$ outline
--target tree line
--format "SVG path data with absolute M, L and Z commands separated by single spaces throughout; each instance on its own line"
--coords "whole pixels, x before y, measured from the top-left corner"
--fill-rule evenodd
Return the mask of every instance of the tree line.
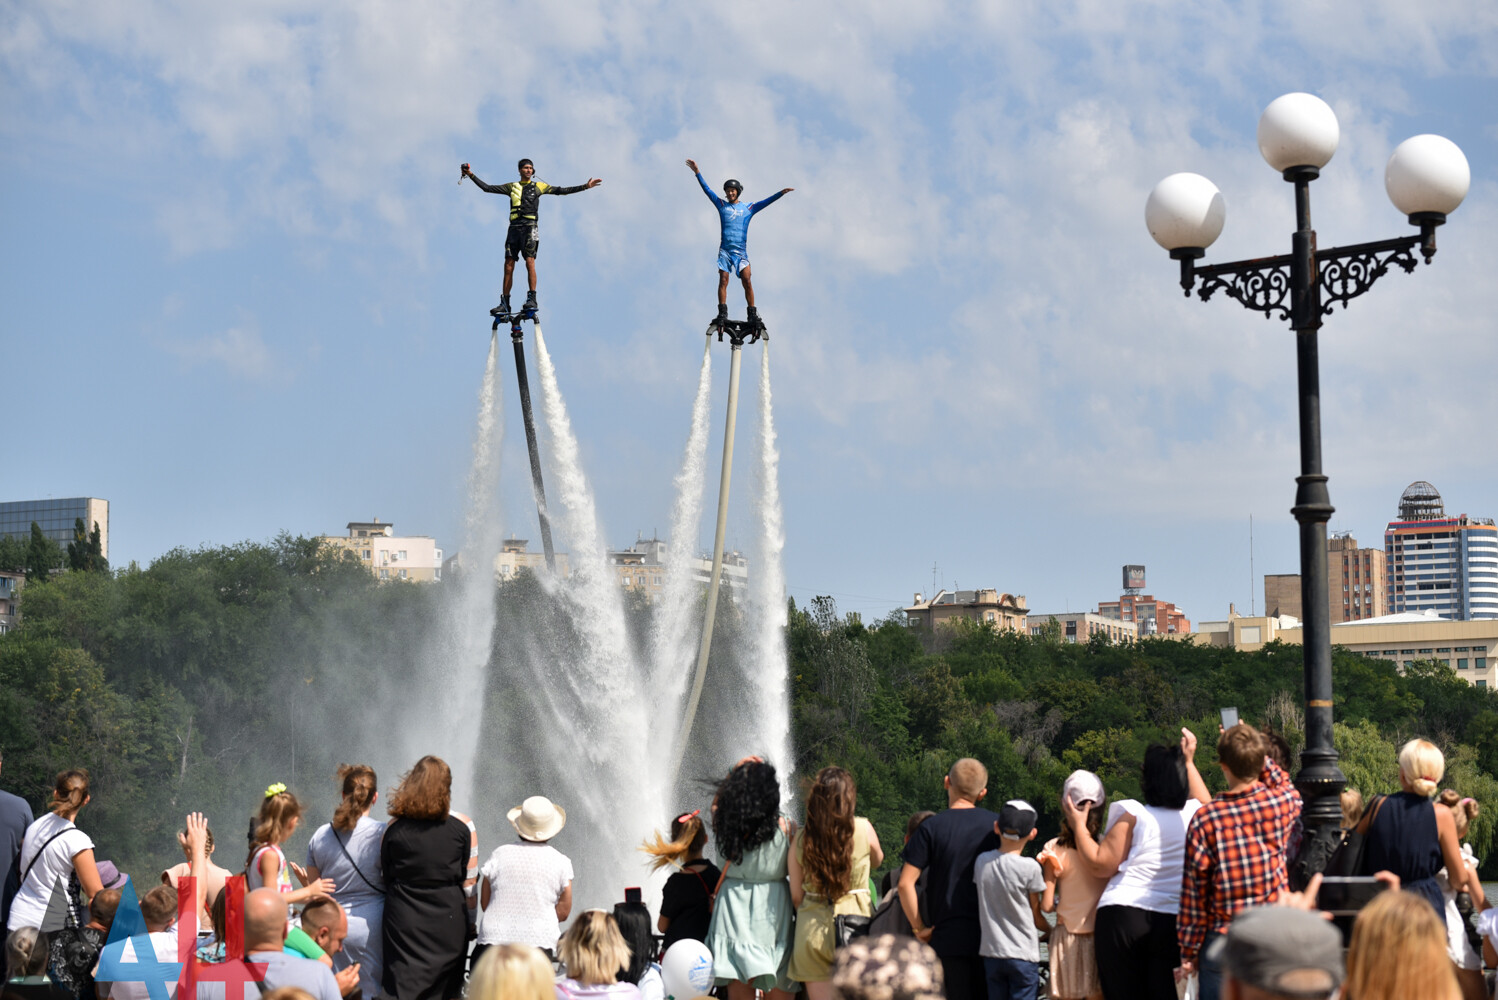
M 169 552 L 149 564 L 110 570 L 80 531 L 77 548 L 29 579 L 21 598 L 22 624 L 0 637 L 0 784 L 42 809 L 57 771 L 84 766 L 94 775 L 94 797 L 80 823 L 123 870 L 151 871 L 175 861 L 173 833 L 187 808 L 204 810 L 218 824 L 219 864 L 238 869 L 238 834 L 256 803 L 245 798 L 271 780 L 287 781 L 309 804 L 303 836 L 332 811 L 336 764 L 386 755 L 395 720 L 380 717 L 414 684 L 441 683 L 425 675 L 451 584 L 378 583 L 355 556 L 300 537 Z M 1060 827 L 1057 801 L 1064 776 L 1079 766 L 1099 773 L 1111 796 L 1138 797 L 1142 752 L 1152 742 L 1175 742 L 1183 724 L 1202 736 L 1197 764 L 1215 790 L 1223 787 L 1214 754 L 1219 708 L 1236 705 L 1246 720 L 1281 733 L 1297 755 L 1303 743 L 1301 647 L 1275 643 L 1251 653 L 1154 637 L 1132 643 L 1064 642 L 1057 629 L 1035 637 L 966 621 L 929 631 L 909 629 L 899 613 L 867 626 L 825 597 L 791 608 L 786 636 L 795 759 L 782 765 L 801 778 L 832 762 L 849 768 L 858 780 L 860 806 L 887 844 L 899 845 L 909 813 L 945 806 L 940 779 L 957 756 L 975 756 L 989 766 L 991 800 L 1025 797 L 1038 808 L 1045 837 Z M 1350 784 L 1368 795 L 1397 789 L 1397 749 L 1406 739 L 1424 735 L 1446 752 L 1448 785 L 1483 804 L 1469 837 L 1479 858 L 1492 853 L 1498 794 L 1498 693 L 1471 687 L 1441 663 L 1423 660 L 1400 672 L 1391 662 L 1335 650 L 1336 743 Z M 521 602 L 538 600 L 537 589 L 524 579 L 496 588 L 497 618 L 490 698 L 496 696 L 515 629 L 536 626 Z M 633 600 L 628 621 L 642 649 L 651 609 Z M 0 547 L 0 568 L 31 555 L 32 539 Z M 731 600 L 718 611 L 726 630 L 736 626 Z M 732 692 L 723 690 L 717 711 L 732 712 Z

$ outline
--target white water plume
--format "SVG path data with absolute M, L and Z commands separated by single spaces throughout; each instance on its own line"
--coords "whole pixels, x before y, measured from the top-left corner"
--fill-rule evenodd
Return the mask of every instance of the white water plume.
M 781 778 L 783 800 L 790 801 L 794 760 L 791 746 L 785 629 L 788 621 L 784 572 L 782 560 L 785 537 L 778 479 L 779 454 L 773 418 L 769 347 L 767 340 L 761 352 L 758 493 L 754 504 L 758 530 L 747 622 L 749 653 L 746 672 L 755 694 L 752 700 L 760 734 Z
M 704 350 L 687 443 L 674 483 L 676 494 L 671 513 L 669 543 L 665 559 L 665 585 L 657 607 L 652 638 L 651 680 L 662 704 L 675 704 L 684 694 L 694 666 L 701 612 L 700 589 L 691 570 L 697 547 L 705 488 L 711 382 L 711 340 Z M 670 747 L 657 747 L 663 753 L 670 753 Z M 664 759 L 661 766 L 671 766 Z
M 571 578 L 551 584 L 554 598 L 568 608 L 577 639 L 575 654 L 557 663 L 554 650 L 532 642 L 532 673 L 546 690 L 541 692 L 551 718 L 536 727 L 538 738 L 546 740 L 559 791 L 554 797 L 568 796 L 569 822 L 581 821 L 582 828 L 569 841 L 587 847 L 582 859 L 599 877 L 643 879 L 642 857 L 636 849 L 649 831 L 664 822 L 669 808 L 666 777 L 644 764 L 649 743 L 673 735 L 637 659 L 625 617 L 623 594 L 607 555 L 598 523 L 594 498 L 582 468 L 578 444 L 539 325 L 534 335 L 543 407 L 548 431 L 551 477 L 558 501 L 548 507 L 559 519 L 570 548 Z M 609 888 L 595 883 L 588 895 Z M 598 905 L 609 897 L 595 896 Z
M 496 504 L 503 434 L 502 405 L 503 398 L 498 360 L 498 334 L 492 334 L 479 399 L 479 410 L 467 486 L 463 572 L 457 586 L 457 599 L 446 603 L 442 630 L 426 666 L 425 683 L 404 688 L 402 698 L 418 697 L 439 702 L 428 711 L 412 711 L 408 717 L 420 721 L 407 729 L 405 767 L 425 753 L 441 752 L 453 771 L 453 785 L 459 789 L 472 788 L 483 704 L 472 692 L 483 690 L 495 621 L 492 568 L 500 547 L 500 521 Z

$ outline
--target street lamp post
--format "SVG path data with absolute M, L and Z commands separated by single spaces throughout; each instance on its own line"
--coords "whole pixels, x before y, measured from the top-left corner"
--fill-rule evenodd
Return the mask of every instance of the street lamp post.
M 1171 175 L 1156 185 L 1146 204 L 1146 222 L 1154 239 L 1180 262 L 1180 284 L 1188 298 L 1194 286 L 1203 302 L 1219 290 L 1248 308 L 1289 322 L 1296 335 L 1301 466 L 1293 512 L 1300 529 L 1306 741 L 1295 782 L 1303 797 L 1305 837 L 1291 882 L 1301 885 L 1324 866 L 1336 844 L 1341 819 L 1339 795 L 1345 784 L 1332 738 L 1333 709 L 1326 525 L 1333 511 L 1322 466 L 1319 372 L 1317 333 L 1325 315 L 1366 291 L 1394 265 L 1408 273 L 1416 269 L 1416 247 L 1428 265 L 1436 251 L 1435 230 L 1465 197 L 1471 176 L 1465 156 L 1451 141 L 1435 135 L 1418 135 L 1397 146 L 1386 168 L 1385 185 L 1393 204 L 1420 230 L 1418 234 L 1320 251 L 1311 222 L 1310 185 L 1335 152 L 1340 130 L 1333 110 L 1313 94 L 1291 93 L 1272 101 L 1260 119 L 1257 138 L 1261 154 L 1295 189 L 1297 226 L 1289 255 L 1208 265 L 1196 263 L 1222 230 L 1226 212 L 1220 191 L 1207 179 L 1191 172 Z

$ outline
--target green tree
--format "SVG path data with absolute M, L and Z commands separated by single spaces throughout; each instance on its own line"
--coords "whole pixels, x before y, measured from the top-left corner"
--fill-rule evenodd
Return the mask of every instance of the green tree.
M 21 537 L 8 535 L 0 535 L 0 571 L 19 572 L 24 572 L 26 568 L 27 541 Z
M 33 521 L 31 525 L 29 541 L 26 552 L 25 568 L 28 584 L 47 580 L 54 570 L 61 568 L 63 562 L 61 549 L 57 542 L 44 534 L 38 523 Z
M 82 518 L 75 518 L 74 539 L 67 545 L 67 558 L 68 568 L 73 571 L 92 572 L 108 571 L 108 563 L 102 552 L 101 532 L 98 523 L 94 522 L 91 533 L 86 527 Z

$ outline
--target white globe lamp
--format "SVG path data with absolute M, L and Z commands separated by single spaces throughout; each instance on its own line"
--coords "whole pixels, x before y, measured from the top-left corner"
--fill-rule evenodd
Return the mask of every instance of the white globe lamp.
M 1220 191 L 1210 180 L 1196 173 L 1184 172 L 1170 175 L 1159 182 L 1151 192 L 1146 202 L 1146 223 L 1151 235 L 1159 245 L 1171 252 L 1172 257 L 1198 257 L 1220 236 L 1225 220 L 1225 203 Z
M 1470 187 L 1471 174 L 1468 162 L 1458 146 L 1446 138 L 1431 134 L 1421 134 L 1406 140 L 1395 149 L 1388 162 L 1385 174 L 1386 190 L 1393 204 L 1415 224 L 1428 220 L 1441 222 L 1462 203 Z
M 1283 174 L 1296 168 L 1312 168 L 1318 171 L 1334 156 L 1340 137 L 1340 130 L 1334 111 L 1317 96 L 1305 93 L 1291 93 L 1281 96 L 1270 103 L 1261 116 L 1257 131 L 1257 141 L 1262 156 L 1269 165 Z

